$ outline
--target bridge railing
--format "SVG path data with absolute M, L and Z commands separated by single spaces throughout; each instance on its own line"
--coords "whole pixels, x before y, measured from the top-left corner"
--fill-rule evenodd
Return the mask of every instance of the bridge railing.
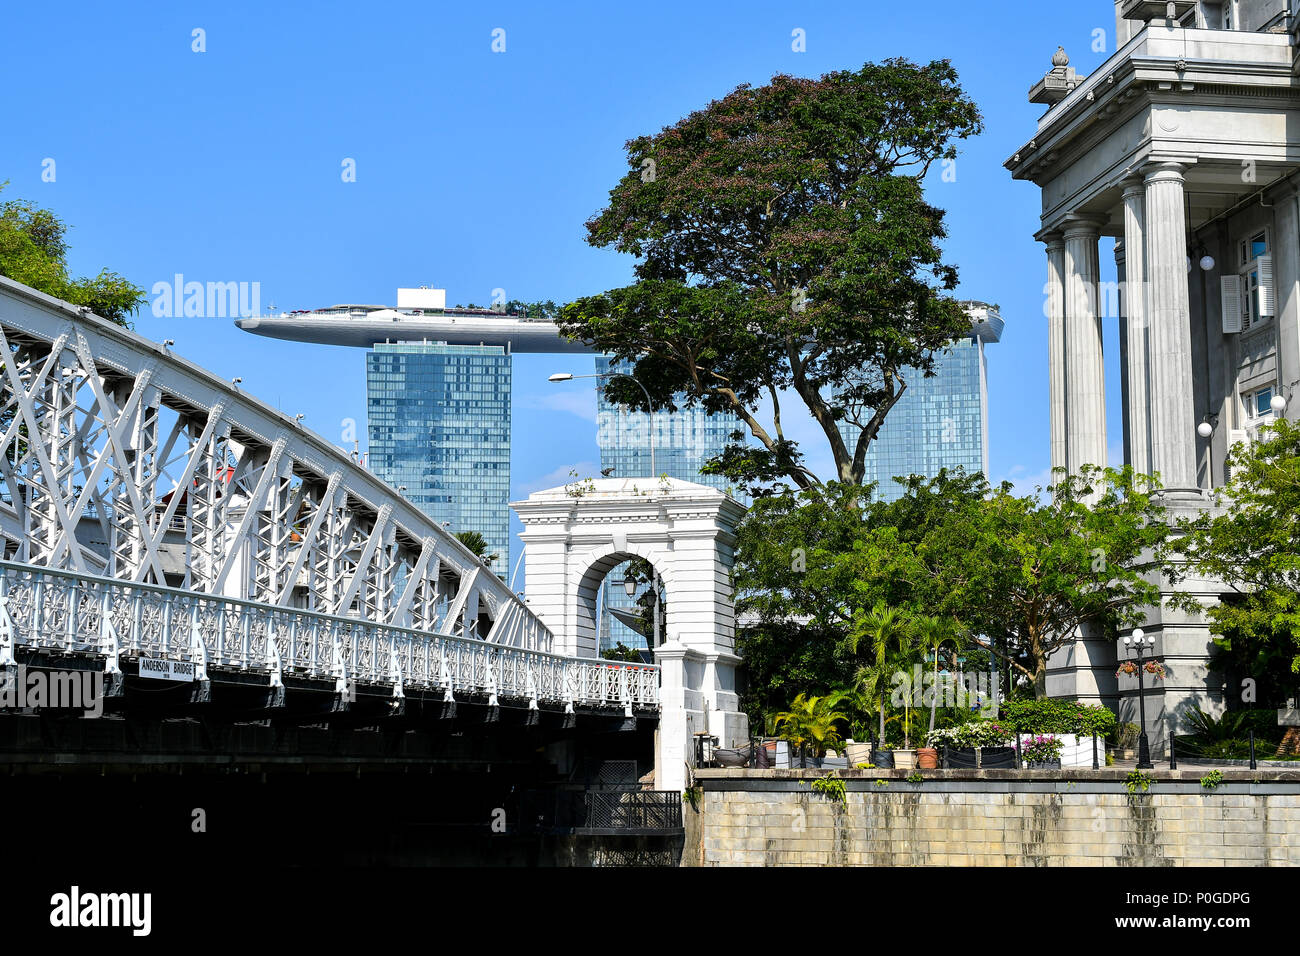
M 351 681 L 406 690 L 463 692 L 534 701 L 655 708 L 660 700 L 658 667 L 563 656 L 299 609 L 262 604 L 231 597 L 130 582 L 0 560 L 0 665 L 13 663 L 13 650 L 21 646 L 104 659 L 107 667 L 115 667 L 119 657 L 149 657 L 194 663 L 203 673 L 209 667 L 257 673 L 280 679 L 285 675 Z

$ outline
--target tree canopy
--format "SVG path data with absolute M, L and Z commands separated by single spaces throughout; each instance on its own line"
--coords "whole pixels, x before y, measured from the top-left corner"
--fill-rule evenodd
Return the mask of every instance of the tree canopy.
M 946 294 L 957 286 L 957 270 L 942 259 L 943 212 L 924 200 L 921 181 L 934 162 L 956 156 L 956 141 L 980 132 L 982 119 L 947 60 L 922 66 L 896 59 L 810 80 L 778 74 L 766 87 L 743 86 L 656 134 L 627 142 L 628 171 L 610 193 L 609 205 L 587 222 L 588 243 L 637 256 L 635 284 L 578 299 L 560 310 L 562 333 L 629 362 L 657 408 L 674 406 L 675 396 L 713 412 L 734 412 L 758 444 L 742 444 L 743 432 L 709 467 L 760 496 L 778 482 L 809 489 L 820 483 L 782 427 L 780 395 L 793 391 L 817 423 L 834 457 L 837 481 L 860 484 L 867 447 L 907 386 L 906 376 L 932 371 L 934 352 L 970 330 L 963 308 Z M 646 400 L 635 383 L 615 378 L 604 386 L 611 401 L 645 409 Z
M 115 273 L 103 269 L 95 278 L 74 278 L 69 273 L 67 263 L 66 225 L 52 212 L 25 200 L 8 200 L 0 204 L 0 274 L 48 294 L 87 308 L 101 317 L 129 328 L 128 317 L 146 302 L 145 291 Z M 1 191 L 8 183 L 0 183 Z
M 760 673 L 764 666 L 782 666 L 769 644 L 821 668 L 809 687 L 818 692 L 841 686 L 849 663 L 843 659 L 883 607 L 903 611 L 902 627 L 920 629 L 928 617 L 940 618 L 944 627 L 965 634 L 1003 660 L 1042 696 L 1048 657 L 1071 641 L 1081 625 L 1107 629 L 1141 621 L 1143 606 L 1159 600 L 1157 578 L 1170 532 L 1152 483 L 1127 469 L 1090 469 L 1077 476 L 1062 476 L 1051 495 L 1014 496 L 1008 483 L 993 488 L 982 476 L 943 471 L 933 479 L 911 476 L 902 497 L 892 502 L 868 501 L 863 487 L 837 484 L 758 502 L 738 533 L 735 579 L 738 611 L 756 623 L 742 640 L 754 690 L 769 689 L 776 676 Z M 799 650 L 801 642 L 820 646 Z
M 1238 593 L 1207 610 L 1215 632 L 1224 636 L 1223 650 L 1230 652 L 1234 638 L 1239 648 L 1250 646 L 1258 654 L 1280 646 L 1292 655 L 1291 670 L 1300 673 L 1300 426 L 1281 418 L 1262 430 L 1259 442 L 1234 446 L 1228 458 L 1229 480 L 1216 496 L 1218 510 L 1180 521 L 1179 531 L 1185 535 L 1177 544 L 1189 563 L 1186 570 L 1213 577 L 1236 589 Z M 1173 601 L 1190 610 L 1200 610 L 1192 595 L 1180 594 Z

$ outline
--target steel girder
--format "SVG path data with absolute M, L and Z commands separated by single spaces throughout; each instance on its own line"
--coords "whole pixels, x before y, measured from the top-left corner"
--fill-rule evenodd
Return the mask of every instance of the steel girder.
M 266 404 L 158 344 L 54 298 L 0 277 L 0 534 L 4 559 L 130 582 L 179 587 L 190 591 L 459 637 L 477 637 L 502 646 L 550 651 L 553 636 L 512 591 L 455 538 L 337 447 Z

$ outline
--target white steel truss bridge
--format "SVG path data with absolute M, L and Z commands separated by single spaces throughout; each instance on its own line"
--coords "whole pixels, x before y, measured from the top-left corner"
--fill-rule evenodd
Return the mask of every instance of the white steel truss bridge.
M 504 702 L 649 711 L 659 707 L 659 669 L 555 655 L 553 635 L 513 592 L 459 541 L 338 448 L 266 404 L 158 344 L 68 304 L 0 276 L 0 667 L 12 667 L 22 650 L 85 658 L 116 678 L 125 662 L 146 658 L 187 662 L 202 684 L 216 670 L 237 671 L 278 690 L 289 675 L 333 683 L 340 694 L 364 684 L 399 699 L 409 691 L 439 692 L 447 702 L 464 693 Z

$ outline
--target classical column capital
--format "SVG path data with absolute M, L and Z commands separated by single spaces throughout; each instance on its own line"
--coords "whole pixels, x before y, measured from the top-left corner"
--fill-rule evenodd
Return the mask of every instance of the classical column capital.
M 1156 161 L 1142 167 L 1145 182 L 1149 184 L 1156 182 L 1176 182 L 1180 184 L 1184 181 L 1184 172 L 1187 168 L 1186 164 L 1173 161 Z
M 1070 215 L 1064 224 L 1063 235 L 1066 240 L 1078 238 L 1091 239 L 1099 239 L 1102 226 L 1108 221 L 1105 217 L 1086 215 Z
M 1140 198 L 1144 195 L 1145 187 L 1145 176 L 1139 173 L 1134 173 L 1121 180 L 1119 184 L 1122 190 L 1122 198 L 1126 200 L 1134 198 Z
M 1049 251 L 1052 249 L 1061 245 L 1063 241 L 1063 235 L 1059 228 L 1045 228 L 1035 233 L 1034 238 L 1038 241 L 1043 242 L 1047 247 Z

